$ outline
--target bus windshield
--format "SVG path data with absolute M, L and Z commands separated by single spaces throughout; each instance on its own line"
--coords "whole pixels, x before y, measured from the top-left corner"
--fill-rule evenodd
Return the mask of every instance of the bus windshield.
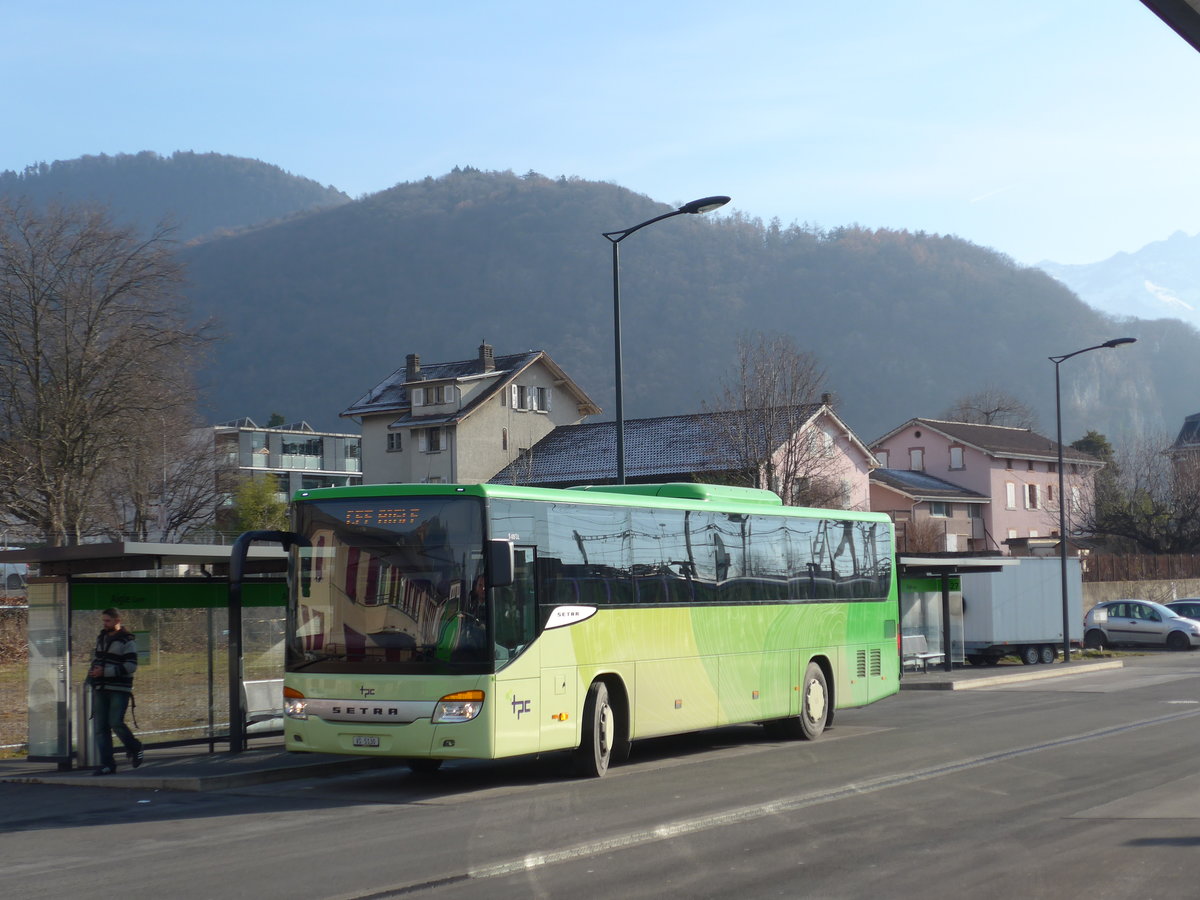
M 296 504 L 296 527 L 311 545 L 300 549 L 291 589 L 289 640 L 286 657 L 287 671 L 404 673 L 446 671 L 483 671 L 492 665 L 484 575 L 482 502 L 471 497 L 407 497 L 311 501 Z

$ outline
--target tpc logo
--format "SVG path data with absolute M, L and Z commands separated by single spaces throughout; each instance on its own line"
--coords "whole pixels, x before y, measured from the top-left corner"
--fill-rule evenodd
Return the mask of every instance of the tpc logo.
M 527 699 L 525 700 L 520 700 L 513 697 L 512 704 L 513 710 L 519 721 L 522 714 L 531 713 L 531 701 Z

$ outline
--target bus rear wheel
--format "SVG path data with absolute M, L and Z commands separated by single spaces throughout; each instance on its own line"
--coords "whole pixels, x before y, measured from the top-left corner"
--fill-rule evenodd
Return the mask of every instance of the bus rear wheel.
M 828 723 L 831 711 L 829 691 L 824 672 L 817 663 L 809 661 L 802 686 L 801 709 L 799 719 L 800 735 L 803 739 L 812 740 L 820 736 Z
M 767 736 L 775 740 L 805 739 L 810 740 L 816 738 L 832 725 L 834 711 L 829 702 L 828 689 L 823 670 L 817 663 L 809 663 L 802 686 L 801 713 L 796 717 L 768 720 L 761 723 Z
M 590 686 L 583 710 L 582 734 L 581 743 L 574 753 L 574 766 L 577 774 L 584 777 L 601 777 L 606 773 L 612 758 L 617 725 L 613 709 L 609 702 L 608 689 L 604 682 L 596 681 Z

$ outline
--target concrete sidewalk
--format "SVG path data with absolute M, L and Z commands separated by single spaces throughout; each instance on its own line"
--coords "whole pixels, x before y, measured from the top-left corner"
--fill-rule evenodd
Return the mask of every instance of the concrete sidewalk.
M 1064 664 L 1058 663 L 1047 665 L 1006 664 L 995 666 L 967 666 L 947 672 L 939 666 L 936 670 L 931 666 L 928 673 L 908 671 L 902 675 L 901 690 L 967 690 L 1013 683 L 1087 674 L 1123 668 L 1125 664 L 1123 659 L 1083 659 Z
M 281 736 L 253 740 L 249 750 L 232 754 L 225 748 L 209 753 L 208 746 L 157 748 L 147 744 L 143 765 L 136 769 L 130 768 L 119 748 L 117 754 L 117 773 L 95 777 L 90 769 L 58 770 L 53 763 L 32 762 L 26 759 L 0 759 L 0 783 L 50 784 L 110 788 L 188 791 L 200 792 L 280 781 L 342 774 L 364 769 L 404 765 L 399 759 L 352 756 L 336 756 L 288 752 L 283 749 Z

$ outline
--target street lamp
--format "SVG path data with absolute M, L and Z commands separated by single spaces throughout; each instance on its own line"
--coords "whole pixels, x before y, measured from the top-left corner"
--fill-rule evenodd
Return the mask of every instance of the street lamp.
M 1055 365 L 1055 388 L 1056 410 L 1059 520 L 1061 583 L 1061 596 L 1063 623 L 1063 663 L 1070 662 L 1070 616 L 1068 600 L 1067 558 L 1067 548 L 1068 535 L 1066 521 L 1066 503 L 1064 477 L 1064 465 L 1061 408 L 1060 373 L 1059 368 L 1062 362 L 1075 356 L 1098 349 L 1115 347 L 1136 342 L 1136 338 L 1127 337 L 1110 340 L 1098 345 L 1082 349 L 1065 355 L 1048 357 Z
M 617 484 L 625 484 L 624 424 L 623 405 L 623 376 L 620 313 L 619 242 L 635 232 L 658 221 L 683 214 L 699 214 L 714 210 L 728 203 L 730 198 L 726 196 L 713 196 L 694 200 L 673 211 L 655 217 L 627 229 L 602 233 L 612 244 L 613 293 L 614 309 L 615 393 L 617 475 Z

